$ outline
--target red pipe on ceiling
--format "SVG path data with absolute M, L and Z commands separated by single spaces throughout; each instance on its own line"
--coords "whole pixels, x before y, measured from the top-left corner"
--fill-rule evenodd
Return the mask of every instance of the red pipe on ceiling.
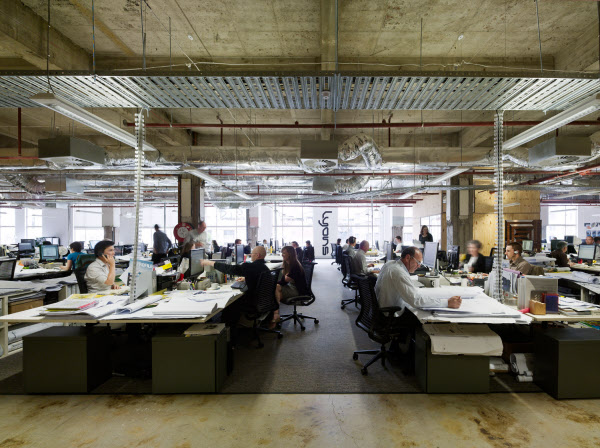
M 483 122 L 403 122 L 393 123 L 389 122 L 385 123 L 341 123 L 333 124 L 329 123 L 317 124 L 300 124 L 297 122 L 293 124 L 235 124 L 201 123 L 146 123 L 144 127 L 151 128 L 221 128 L 278 129 L 319 129 L 328 128 L 345 129 L 376 128 L 418 128 L 441 127 L 494 127 L 494 122 L 481 121 Z M 503 126 L 534 126 L 543 122 L 541 121 L 505 121 Z M 575 125 L 582 126 L 600 126 L 600 121 L 576 121 L 566 124 L 571 126 Z M 136 123 L 124 121 L 124 125 L 128 127 L 134 127 Z
M 584 175 L 590 171 L 595 169 L 600 168 L 600 164 L 598 164 L 587 167 L 578 168 L 572 171 L 566 173 L 562 172 L 562 173 L 549 176 L 537 179 L 530 180 L 520 184 L 521 185 L 531 185 L 553 180 L 574 175 Z

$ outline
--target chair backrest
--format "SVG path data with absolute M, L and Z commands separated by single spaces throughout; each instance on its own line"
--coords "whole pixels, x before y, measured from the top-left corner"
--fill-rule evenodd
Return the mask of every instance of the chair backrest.
M 331 256 L 334 260 L 336 256 L 336 250 L 337 244 L 335 243 L 330 243 L 331 245 Z
M 85 274 L 89 265 L 90 264 L 83 266 L 82 266 L 75 269 L 74 271 L 78 285 L 80 294 L 87 294 L 88 292 L 87 284 L 85 280 Z
M 279 270 L 273 270 L 261 273 L 257 284 L 257 288 L 255 294 L 255 301 L 256 311 L 260 314 L 277 309 L 278 305 L 275 296 L 277 281 L 279 274 Z
M 6 259 L 0 261 L 0 280 L 14 280 L 14 274 L 16 266 L 17 260 L 16 258 L 12 259 Z
M 314 248 L 315 247 L 311 246 L 309 247 L 308 247 L 303 250 L 303 261 L 312 261 L 315 259 L 315 255 Z
M 87 267 L 91 263 L 96 259 L 95 255 L 85 254 L 87 255 L 80 255 L 76 260 L 74 266 L 75 269 L 83 267 Z
M 358 284 L 359 300 L 361 306 L 359 314 L 356 320 L 356 325 L 368 332 L 372 333 L 380 313 L 374 288 L 376 280 L 373 276 L 357 275 L 353 275 Z
M 313 262 L 310 263 L 303 263 L 302 266 L 304 270 L 307 286 L 310 295 L 314 298 L 314 295 L 312 291 L 312 279 L 314 270 L 314 266 L 317 264 Z
M 342 265 L 343 261 L 343 250 L 342 246 L 338 245 L 336 247 L 336 263 L 340 265 Z
M 492 271 L 493 267 L 494 257 L 490 256 L 488 257 L 484 257 L 485 265 L 485 273 L 489 273 Z

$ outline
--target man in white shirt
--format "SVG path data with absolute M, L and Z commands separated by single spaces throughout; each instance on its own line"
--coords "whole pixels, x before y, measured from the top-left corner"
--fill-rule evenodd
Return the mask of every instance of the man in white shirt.
M 97 243 L 93 250 L 97 258 L 88 266 L 84 277 L 88 288 L 88 293 L 94 293 L 106 291 L 112 289 L 120 289 L 115 284 L 115 275 L 114 242 L 106 240 L 104 240 Z
M 400 236 L 396 236 L 394 241 L 395 245 L 395 253 L 397 254 L 401 254 L 402 250 L 402 237 Z
M 359 275 L 369 275 L 368 268 L 375 266 L 372 264 L 367 264 L 366 259 L 366 253 L 369 249 L 369 241 L 363 240 L 360 244 L 360 248 L 355 254 L 352 260 L 352 265 L 353 273 Z
M 356 243 L 356 238 L 352 236 L 348 238 L 349 243 L 348 247 L 346 250 L 348 254 L 353 259 L 356 253 L 355 245 Z
M 405 305 L 408 304 L 416 308 L 431 307 L 440 307 L 459 308 L 461 304 L 461 298 L 457 296 L 446 299 L 435 298 L 428 295 L 428 288 L 417 288 L 411 279 L 410 274 L 414 272 L 422 263 L 423 257 L 421 251 L 415 247 L 409 247 L 402 251 L 400 258 L 386 263 L 383 267 L 378 277 L 375 287 L 378 303 L 380 308 L 389 307 L 401 307 L 402 309 L 399 319 L 405 318 L 413 314 L 405 311 Z
M 208 238 L 206 232 L 205 232 L 207 227 L 205 221 L 200 220 L 198 224 L 197 229 L 190 231 L 184 241 L 184 244 L 190 242 L 194 242 L 194 248 L 208 247 Z

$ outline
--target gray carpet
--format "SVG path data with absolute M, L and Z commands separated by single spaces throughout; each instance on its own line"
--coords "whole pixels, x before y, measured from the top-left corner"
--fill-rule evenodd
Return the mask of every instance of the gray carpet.
M 359 311 L 352 305 L 344 310 L 340 310 L 340 299 L 352 297 L 353 293 L 341 286 L 341 274 L 324 259 L 316 267 L 313 279 L 313 290 L 317 299 L 310 307 L 299 309 L 304 313 L 318 318 L 320 322 L 317 326 L 310 320 L 305 321 L 306 331 L 302 331 L 290 321 L 283 324 L 284 337 L 280 340 L 270 334 L 263 335 L 264 348 L 258 350 L 255 343 L 243 339 L 235 351 L 233 372 L 226 381 L 221 393 L 421 393 L 415 376 L 404 376 L 399 365 L 376 363 L 369 368 L 369 375 L 363 376 L 360 371 L 361 363 L 369 359 L 371 355 L 362 355 L 358 361 L 352 361 L 353 350 L 377 348 L 364 332 L 354 325 Z M 0 361 L 0 394 L 23 394 L 22 379 L 22 354 L 18 353 Z M 151 380 L 115 376 L 92 392 L 101 394 L 112 393 L 134 394 L 151 392 Z M 517 383 L 509 373 L 490 378 L 490 392 L 541 392 L 533 383 Z M 282 305 L 282 314 L 286 313 L 287 307 Z

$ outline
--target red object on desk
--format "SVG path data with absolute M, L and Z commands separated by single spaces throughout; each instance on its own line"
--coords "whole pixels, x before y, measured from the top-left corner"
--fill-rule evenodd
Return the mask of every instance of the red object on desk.
M 525 308 L 518 311 L 522 313 L 525 314 L 530 313 L 530 308 Z

